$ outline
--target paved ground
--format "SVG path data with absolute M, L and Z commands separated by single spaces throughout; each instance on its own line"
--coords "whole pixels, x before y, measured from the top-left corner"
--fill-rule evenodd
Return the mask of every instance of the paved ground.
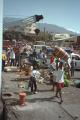
M 3 116 L 3 104 L 0 98 L 0 120 L 2 120 Z
M 59 99 L 53 97 L 55 93 L 54 93 L 50 90 L 51 88 L 51 86 L 47 84 L 38 84 L 38 89 L 39 89 L 37 94 L 31 95 L 30 95 L 29 91 L 26 90 L 27 95 L 26 100 L 26 105 L 22 107 L 18 105 L 9 105 L 9 100 L 6 101 L 8 101 L 8 105 L 6 105 L 7 116 L 7 120 L 60 120 L 58 119 L 63 120 L 80 120 L 80 89 L 73 86 L 65 87 L 63 90 L 63 99 L 64 101 L 62 105 L 59 104 Z M 17 77 L 15 73 L 4 73 L 2 74 L 3 82 L 3 90 L 2 88 L 3 94 L 5 91 L 9 92 L 13 92 L 14 94 L 14 98 L 19 98 L 18 94 L 20 89 L 19 90 L 18 85 L 19 81 L 15 81 L 13 80 Z M 78 79 L 80 78 L 80 72 L 78 71 L 76 72 L 75 73 L 75 78 Z

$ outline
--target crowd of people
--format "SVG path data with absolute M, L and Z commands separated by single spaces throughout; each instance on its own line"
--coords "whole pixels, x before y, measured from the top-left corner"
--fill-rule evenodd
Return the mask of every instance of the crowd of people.
M 9 48 L 5 51 L 2 52 L 2 71 L 4 71 L 5 66 L 19 66 L 19 51 L 15 52 L 14 48 L 10 47 L 12 48 Z
M 49 75 L 50 77 L 49 79 L 51 84 L 53 88 L 51 89 L 54 91 L 56 87 L 55 97 L 60 97 L 60 103 L 64 102 L 63 101 L 62 96 L 62 89 L 64 86 L 64 72 L 67 72 L 68 74 L 69 80 L 71 76 L 74 76 L 74 57 L 71 62 L 70 60 L 66 62 L 59 58 L 54 54 L 53 54 L 49 56 L 50 61 L 51 62 L 47 64 L 51 65 L 49 67 L 50 71 Z M 38 52 L 37 53 L 36 49 L 33 49 L 29 50 L 25 49 L 24 53 L 26 53 L 26 59 L 31 63 L 33 67 L 32 71 L 30 75 L 30 78 L 28 87 L 31 88 L 31 93 L 37 93 L 37 85 L 36 78 L 37 80 L 36 74 L 40 75 L 39 74 L 38 71 L 35 69 L 38 69 L 37 63 L 37 59 L 38 59 L 44 64 L 48 63 L 47 62 L 47 56 L 48 58 L 46 51 L 41 50 Z M 17 66 L 19 67 L 21 65 L 20 60 L 21 62 L 20 51 L 15 52 L 14 48 L 9 48 L 8 50 L 7 48 L 6 55 L 3 51 L 2 58 L 2 70 L 3 72 L 6 65 L 6 61 L 7 61 L 7 65 L 10 66 Z M 55 73 L 56 77 L 54 79 L 54 75 Z
M 69 60 L 70 64 L 68 62 L 64 62 L 63 60 L 59 58 L 54 55 L 51 55 L 50 58 L 50 66 L 51 64 L 50 70 L 49 77 L 50 75 L 49 80 L 52 86 L 52 91 L 55 91 L 55 97 L 61 98 L 60 99 L 60 105 L 63 101 L 62 94 L 62 88 L 64 88 L 64 75 L 66 71 L 68 74 L 68 78 L 70 81 L 70 76 L 72 76 L 72 69 L 75 69 L 70 67 L 73 67 L 74 62 L 72 61 L 70 62 Z M 37 93 L 37 86 L 36 79 L 37 79 L 36 75 L 40 73 L 36 73 L 39 71 L 36 70 L 36 66 L 33 66 L 33 68 L 30 79 L 29 83 L 29 87 L 31 87 L 31 93 Z M 40 53 L 38 55 L 41 53 L 42 55 L 42 51 L 40 51 Z M 44 60 L 44 58 L 41 58 L 40 56 L 40 58 Z M 35 56 L 36 58 L 36 54 L 34 54 Z M 51 69 L 52 66 L 53 69 Z M 70 73 L 71 71 L 71 75 Z M 35 53 L 35 50 L 34 51 Z

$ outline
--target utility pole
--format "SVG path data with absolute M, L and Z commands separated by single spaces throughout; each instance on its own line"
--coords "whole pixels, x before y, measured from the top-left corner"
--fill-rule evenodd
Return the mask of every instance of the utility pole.
M 0 55 L 1 53 L 0 60 L 0 98 L 1 96 L 1 87 L 2 79 L 1 81 L 2 77 L 1 79 L 2 69 L 2 34 L 3 28 L 2 30 L 3 24 L 2 26 L 3 18 L 3 0 L 1 0 L 0 3 L 0 18 L 1 16 L 0 21 Z

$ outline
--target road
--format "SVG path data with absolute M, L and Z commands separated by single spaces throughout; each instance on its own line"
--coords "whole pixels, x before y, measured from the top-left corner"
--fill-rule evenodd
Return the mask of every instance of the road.
M 54 94 L 52 90 L 51 92 L 51 85 L 47 84 L 38 84 L 38 93 L 36 94 L 31 95 L 29 91 L 27 89 L 26 91 L 27 95 L 26 99 L 26 103 L 25 106 L 22 107 L 17 104 L 12 106 L 13 105 L 7 106 L 9 105 L 6 105 L 7 113 L 7 119 L 5 120 L 60 120 L 58 119 L 63 120 L 80 120 L 80 89 L 73 86 L 65 87 L 62 92 L 63 94 L 63 99 L 64 101 L 62 105 L 59 104 L 59 99 L 54 97 Z M 14 93 L 15 98 L 18 99 L 19 99 L 19 90 L 18 85 L 19 81 L 16 81 L 17 74 L 15 73 L 2 73 L 3 83 L 4 83 L 3 88 L 3 92 L 5 91 Z M 74 78 L 80 78 L 80 71 L 75 71 L 75 75 Z M 9 102 L 8 99 L 7 101 Z

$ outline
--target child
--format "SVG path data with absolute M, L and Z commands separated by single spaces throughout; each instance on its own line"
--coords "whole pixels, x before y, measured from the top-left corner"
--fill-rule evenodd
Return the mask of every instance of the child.
M 36 95 L 37 91 L 37 79 L 40 74 L 39 73 L 36 69 L 37 68 L 34 68 L 31 73 L 31 76 L 29 82 L 28 88 L 31 87 L 31 93 L 35 93 Z
M 63 62 L 60 62 L 59 64 L 59 68 L 57 72 L 56 80 L 57 84 L 56 82 L 57 91 L 56 89 L 56 95 L 54 96 L 58 97 L 58 93 L 60 97 L 60 105 L 63 101 L 62 96 L 62 91 L 61 91 L 64 86 L 64 73 L 63 66 Z
M 30 86 L 31 89 L 31 93 L 35 93 L 36 95 L 37 91 L 37 86 L 35 77 L 31 76 L 29 82 L 28 89 Z
M 50 74 L 50 84 L 53 86 L 51 90 L 55 91 L 54 90 L 54 89 L 56 82 L 54 80 L 54 76 L 52 72 Z

